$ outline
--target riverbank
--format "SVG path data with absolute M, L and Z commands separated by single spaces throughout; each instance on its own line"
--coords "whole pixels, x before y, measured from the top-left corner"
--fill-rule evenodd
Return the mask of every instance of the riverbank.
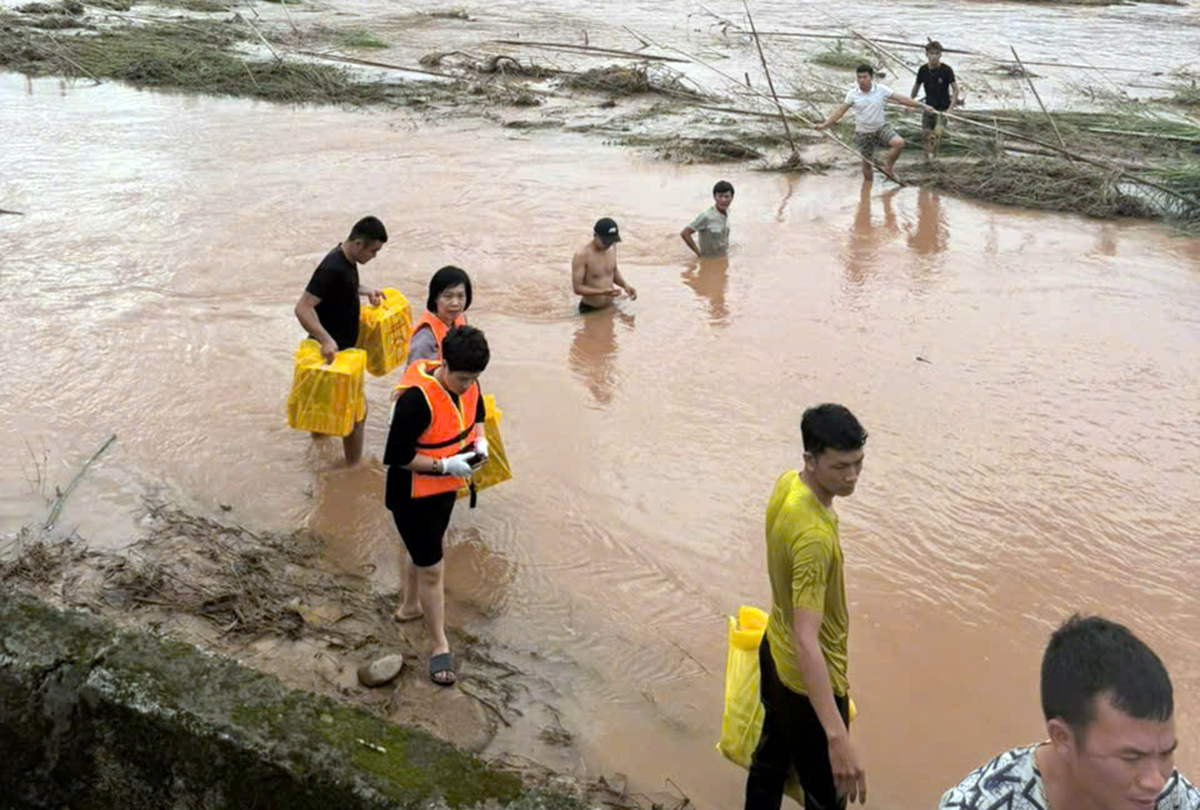
M 472 39 L 469 33 L 447 31 L 447 48 L 424 52 L 409 65 L 376 55 L 380 50 L 415 55 L 431 29 L 474 22 L 468 11 L 409 12 L 387 20 L 388 31 L 332 22 L 296 3 L 229 6 L 210 0 L 161 0 L 157 4 L 132 6 L 126 1 L 31 3 L 0 13 L 0 67 L 33 76 L 58 75 L 82 82 L 120 81 L 151 89 L 252 98 L 281 103 L 400 109 L 434 122 L 463 117 L 487 119 L 509 130 L 583 132 L 669 160 L 686 163 L 740 163 L 778 172 L 853 170 L 852 123 L 843 123 L 832 138 L 812 132 L 809 126 L 840 99 L 840 85 L 827 79 L 865 59 L 881 66 L 881 78 L 903 89 L 919 57 L 890 40 L 874 41 L 848 29 L 844 37 L 788 41 L 788 54 L 767 50 L 792 79 L 777 90 L 787 105 L 786 126 L 767 89 L 717 66 L 727 53 L 756 47 L 745 21 L 710 16 L 709 30 L 719 32 L 701 55 L 630 30 L 637 49 L 601 47 L 585 43 L 542 41 L 550 35 L 531 24 L 518 39 Z M 1200 220 L 1200 122 L 1195 115 L 1195 77 L 1181 72 L 1160 86 L 1171 94 L 1148 99 L 1088 86 L 1091 111 L 1066 112 L 980 104 L 1011 100 L 1013 89 L 1037 88 L 1023 63 L 994 61 L 971 81 L 972 99 L 943 140 L 942 153 L 956 160 L 940 167 L 919 166 L 919 118 L 898 110 L 893 114 L 910 147 L 900 167 L 900 179 L 991 202 L 1105 218 L 1128 217 L 1168 220 L 1193 229 Z M 1046 175 L 1046 161 L 1054 161 L 1053 173 L 1069 173 L 1082 195 L 1063 195 L 1059 187 L 1034 181 Z M 1004 193 L 1014 177 L 1025 177 L 1021 194 Z
M 80 536 L 30 527 L 0 546 L 0 615 L 7 599 L 30 595 L 55 608 L 90 614 L 126 631 L 143 631 L 150 635 L 124 634 L 110 644 L 151 674 L 158 690 L 191 695 L 191 713 L 219 716 L 219 723 L 243 723 L 229 706 L 249 716 L 238 695 L 262 692 L 243 688 L 235 694 L 187 686 L 196 673 L 176 663 L 164 669 L 155 663 L 156 638 L 174 649 L 192 645 L 276 678 L 283 686 L 322 697 L 326 704 L 363 711 L 387 723 L 356 720 L 375 739 L 409 738 L 417 728 L 466 752 L 482 754 L 502 727 L 536 724 L 535 713 L 527 713 L 531 677 L 511 662 L 515 654 L 457 627 L 447 628 L 458 663 L 459 684 L 452 690 L 430 684 L 425 670 L 430 639 L 421 622 L 398 624 L 391 616 L 400 595 L 373 592 L 367 577 L 339 572 L 322 563 L 325 541 L 308 531 L 255 532 L 236 523 L 190 514 L 172 504 L 147 503 L 138 522 L 143 534 L 119 552 L 92 549 Z M 476 773 L 464 784 L 444 765 L 418 787 L 422 797 L 475 784 L 471 797 L 516 799 L 518 779 L 530 789 L 546 790 L 592 805 L 599 802 L 617 810 L 638 810 L 653 805 L 681 810 L 691 806 L 686 796 L 632 797 L 621 777 L 562 772 L 519 751 L 491 748 L 485 755 L 489 777 L 504 787 L 498 794 Z M 320 715 L 303 709 L 304 697 L 285 701 L 277 695 L 271 699 L 290 708 L 276 722 L 293 729 L 282 738 L 274 725 L 247 750 L 276 750 L 267 759 L 294 756 L 271 747 L 276 744 L 294 745 L 296 718 Z M 357 674 L 360 665 L 397 653 L 406 661 L 398 678 L 374 689 L 362 685 Z M 576 736 L 562 725 L 554 706 L 547 706 L 555 723 L 523 731 L 549 744 L 570 750 Z M 447 746 L 439 755 L 453 760 L 453 768 L 477 767 Z M 71 733 L 85 740 L 103 736 L 103 728 L 77 728 Z M 225 776 L 216 774 L 208 790 L 226 790 Z M 379 762 L 389 768 L 374 775 L 391 780 L 398 765 Z M 404 757 L 403 751 L 390 753 L 372 743 L 358 741 L 373 751 Z M 403 779 L 384 791 L 409 789 Z M 87 669 L 87 660 L 75 658 L 69 664 Z M 303 754 L 321 760 L 321 750 Z M 173 709 L 166 705 L 167 727 Z

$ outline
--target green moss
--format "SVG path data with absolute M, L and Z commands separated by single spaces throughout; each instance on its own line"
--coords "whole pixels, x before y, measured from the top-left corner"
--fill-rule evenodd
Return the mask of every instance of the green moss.
M 383 49 L 389 47 L 387 43 L 377 38 L 369 31 L 362 29 L 357 29 L 344 32 L 339 36 L 340 43 L 345 47 L 350 48 L 368 48 Z
M 306 696 L 302 701 L 289 694 L 274 704 L 239 704 L 232 713 L 234 722 L 276 738 L 301 736 L 320 740 L 349 755 L 357 767 L 372 777 L 377 789 L 395 801 L 408 802 L 441 795 L 450 806 L 457 807 L 495 799 L 505 802 L 514 801 L 522 792 L 522 784 L 517 776 L 492 770 L 482 761 L 419 729 L 391 724 L 361 709 L 341 706 L 327 700 Z M 323 714 L 332 717 L 332 722 L 322 721 Z

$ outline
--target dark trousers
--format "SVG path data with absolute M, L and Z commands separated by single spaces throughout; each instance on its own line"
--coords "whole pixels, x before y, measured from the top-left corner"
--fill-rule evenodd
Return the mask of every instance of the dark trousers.
M 788 688 L 779 679 L 765 633 L 760 648 L 761 698 L 765 712 L 762 734 L 752 759 L 747 780 L 745 810 L 778 810 L 781 806 L 784 786 L 790 768 L 794 766 L 804 793 L 806 810 L 838 810 L 845 807 L 844 800 L 839 799 L 830 764 L 826 734 L 808 698 Z M 844 722 L 848 723 L 848 698 L 835 695 L 835 702 Z

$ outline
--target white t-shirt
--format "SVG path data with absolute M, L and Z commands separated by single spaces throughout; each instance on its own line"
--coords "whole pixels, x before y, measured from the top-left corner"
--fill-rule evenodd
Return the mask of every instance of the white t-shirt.
M 856 132 L 875 132 L 885 125 L 884 107 L 886 100 L 893 95 L 893 91 L 889 88 L 874 81 L 870 91 L 864 93 L 857 85 L 846 94 L 844 103 L 850 105 L 856 117 Z
M 1035 744 L 1005 752 L 969 774 L 959 785 L 947 791 L 941 798 L 939 810 L 986 810 L 1003 807 L 1007 810 L 1047 810 L 1048 806 L 1041 774 L 1037 766 L 1035 753 L 1039 745 Z M 1200 791 L 1176 770 L 1172 773 L 1157 800 L 1156 810 L 1195 810 L 1200 807 Z

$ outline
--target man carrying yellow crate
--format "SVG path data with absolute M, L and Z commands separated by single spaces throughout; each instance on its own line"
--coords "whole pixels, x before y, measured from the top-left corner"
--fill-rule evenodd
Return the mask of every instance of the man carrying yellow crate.
M 843 577 L 843 560 L 833 499 L 852 495 L 862 468 L 867 433 L 851 412 L 842 405 L 824 404 L 807 409 L 801 423 L 804 451 L 804 470 L 787 472 L 777 480 L 766 514 L 766 551 L 773 606 L 759 653 L 764 718 L 762 732 L 750 765 L 746 789 L 746 810 L 779 810 L 788 770 L 794 766 L 804 793 L 804 807 L 816 810 L 837 810 L 848 801 L 866 801 L 866 772 L 849 737 L 849 689 L 847 677 L 848 614 Z
M 445 628 L 443 563 L 443 539 L 460 489 L 489 456 L 485 432 L 486 409 L 477 380 L 491 358 L 484 332 L 466 325 L 450 330 L 442 342 L 442 360 L 419 360 L 408 367 L 400 383 L 401 394 L 395 404 L 383 461 L 388 468 L 385 500 L 408 552 L 403 602 L 394 613 L 397 621 L 424 619 L 434 641 L 429 665 L 432 683 L 449 687 L 457 681 Z
M 311 336 L 319 342 L 322 356 L 326 363 L 333 363 L 338 351 L 356 347 L 360 320 L 360 296 L 366 295 L 373 307 L 382 301 L 382 291 L 360 284 L 358 266 L 374 258 L 388 238 L 384 225 L 377 217 L 367 216 L 357 222 L 346 240 L 330 251 L 317 267 L 295 307 L 294 311 L 300 323 Z M 351 434 L 343 439 L 345 457 L 349 464 L 356 464 L 362 456 L 366 414 L 364 409 L 362 417 L 356 424 Z

